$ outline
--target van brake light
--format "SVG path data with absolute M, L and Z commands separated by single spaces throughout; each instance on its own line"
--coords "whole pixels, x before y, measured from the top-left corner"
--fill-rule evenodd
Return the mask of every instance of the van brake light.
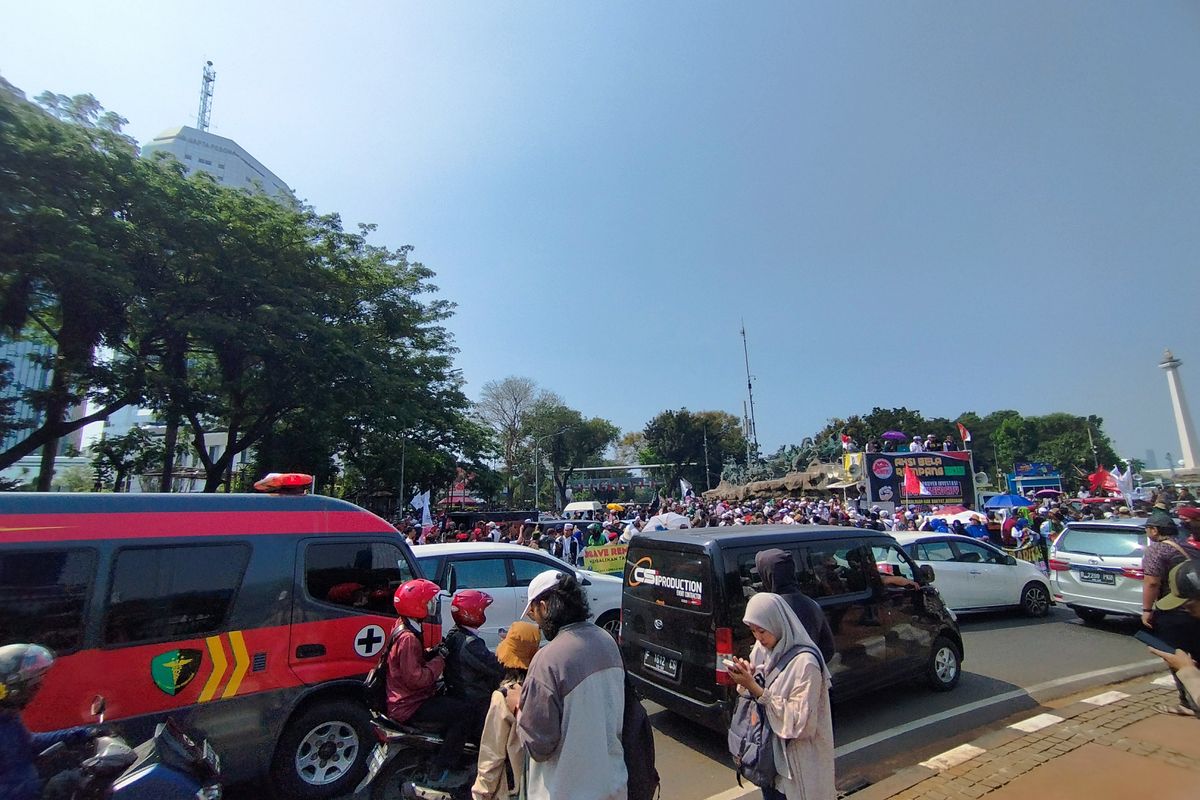
M 730 676 L 724 663 L 724 659 L 733 659 L 733 633 L 732 628 L 724 627 L 718 627 L 715 632 L 716 646 L 715 671 L 717 684 L 723 686 L 731 686 L 735 684 Z

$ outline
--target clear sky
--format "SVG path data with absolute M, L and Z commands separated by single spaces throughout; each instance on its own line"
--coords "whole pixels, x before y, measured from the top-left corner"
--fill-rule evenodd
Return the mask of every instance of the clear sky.
M 171 125 L 195 124 L 202 64 L 211 58 L 217 71 L 211 130 L 236 140 L 320 210 L 379 225 L 379 244 L 411 244 L 459 310 L 451 325 L 471 397 L 489 379 L 527 375 L 583 411 L 631 431 L 665 408 L 722 409 L 741 415 L 745 393 L 740 320 L 749 336 L 760 442 L 768 450 L 811 434 L 831 417 L 902 404 L 931 416 L 1000 409 L 1100 414 L 1125 457 L 1178 451 L 1166 382 L 1156 365 L 1166 345 L 1183 360 L 1182 381 L 1200 413 L 1200 101 L 1200 6 L 1193 2 L 826 3 L 584 2 L 439 3 L 347 2 L 63 3 L 9 3 L 0 32 L 0 73 L 27 92 L 90 93 L 131 120 L 127 130 L 142 142 Z

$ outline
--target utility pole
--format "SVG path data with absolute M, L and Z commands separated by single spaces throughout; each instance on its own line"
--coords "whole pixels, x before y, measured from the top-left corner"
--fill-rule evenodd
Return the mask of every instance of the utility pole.
M 216 74 L 211 61 L 207 61 L 203 70 L 202 85 L 199 110 L 197 117 L 197 128 L 201 131 L 208 131 L 210 123 L 211 111 L 211 105 Z
M 709 457 L 707 435 L 707 427 L 706 424 L 703 426 L 704 440 L 705 466 L 706 489 L 711 490 L 711 484 L 709 470 Z
M 750 371 L 748 357 L 748 348 L 743 318 L 741 328 L 741 333 L 743 340 L 743 344 L 747 382 L 749 409 L 748 421 L 749 421 L 748 439 L 752 440 L 754 453 L 757 454 L 759 449 L 759 444 L 757 438 L 756 423 L 753 396 L 752 383 L 752 377 Z

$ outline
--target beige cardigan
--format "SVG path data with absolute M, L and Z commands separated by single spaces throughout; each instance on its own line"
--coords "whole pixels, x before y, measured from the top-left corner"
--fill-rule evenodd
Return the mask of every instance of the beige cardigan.
M 504 695 L 499 691 L 493 691 L 480 742 L 477 777 L 472 787 L 472 800 L 505 800 L 519 793 L 524 778 L 524 751 L 516 731 L 516 718 L 509 712 Z M 505 767 L 506 762 L 511 765 L 515 785 L 509 785 Z
M 834 745 L 829 694 L 820 665 L 811 653 L 800 653 L 778 675 L 759 700 L 775 735 L 775 758 L 778 774 L 774 787 L 790 800 L 836 800 Z

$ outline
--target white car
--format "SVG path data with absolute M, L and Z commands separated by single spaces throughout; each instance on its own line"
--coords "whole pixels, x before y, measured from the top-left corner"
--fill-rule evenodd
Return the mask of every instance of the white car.
M 898 543 L 918 564 L 932 567 L 935 575 L 934 584 L 946 605 L 956 612 L 979 611 L 1016 606 L 1033 618 L 1046 616 L 1052 603 L 1051 588 L 1047 578 L 1035 564 L 1014 558 L 987 542 L 961 535 L 926 532 L 892 534 Z
M 1055 542 L 1050 554 L 1050 564 L 1054 597 L 1076 613 L 1085 623 L 1095 624 L 1109 614 L 1127 617 L 1141 617 L 1143 577 L 1141 563 L 1147 544 L 1144 518 L 1131 519 L 1070 522 Z
M 580 578 L 588 601 L 592 621 L 616 636 L 619 626 L 623 578 L 575 568 L 545 552 L 514 544 L 483 542 L 463 542 L 412 546 L 412 551 L 424 575 L 450 594 L 463 589 L 478 589 L 492 596 L 493 602 L 487 610 L 485 624 L 478 632 L 490 648 L 495 648 L 513 622 L 518 621 L 528 600 L 528 585 L 537 574 L 549 569 L 573 572 Z M 449 599 L 443 597 L 442 612 L 444 631 L 453 626 Z

